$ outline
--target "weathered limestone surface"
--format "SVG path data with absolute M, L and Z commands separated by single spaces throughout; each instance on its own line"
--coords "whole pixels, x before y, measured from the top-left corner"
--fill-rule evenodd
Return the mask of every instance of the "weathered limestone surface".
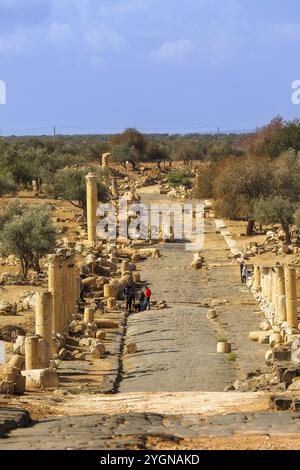
M 281 413 L 280 412 L 265 412 L 228 414 L 204 418 L 202 415 L 168 415 L 167 419 L 163 414 L 147 413 L 128 413 L 112 415 L 98 414 L 59 418 L 42 422 L 29 429 L 19 429 L 11 432 L 9 439 L 5 439 L 1 445 L 2 450 L 52 450 L 56 449 L 67 450 L 79 450 L 120 449 L 137 448 L 146 449 L 146 437 L 159 436 L 164 441 L 178 442 L 179 439 L 230 437 L 236 435 L 244 437 L 251 435 L 277 437 L 283 436 L 292 437 L 299 435 L 300 431 L 300 424 L 296 414 L 291 412 Z

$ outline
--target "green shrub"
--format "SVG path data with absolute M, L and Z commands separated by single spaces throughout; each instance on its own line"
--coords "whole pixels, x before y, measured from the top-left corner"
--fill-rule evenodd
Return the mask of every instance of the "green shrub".
M 191 172 L 185 169 L 181 170 L 175 170 L 170 173 L 168 177 L 168 181 L 171 186 L 173 187 L 177 187 L 181 185 L 190 188 L 192 187 L 192 176 Z

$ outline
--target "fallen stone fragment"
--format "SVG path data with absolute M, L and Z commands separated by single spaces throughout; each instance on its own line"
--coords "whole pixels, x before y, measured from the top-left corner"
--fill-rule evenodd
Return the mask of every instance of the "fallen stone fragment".
M 106 337 L 106 331 L 102 330 L 98 330 L 96 333 L 96 339 L 100 340 L 104 340 Z
M 101 329 L 105 328 L 108 329 L 114 329 L 119 328 L 119 324 L 117 321 L 108 319 L 102 319 L 96 322 L 97 326 L 97 327 Z
M 98 359 L 102 358 L 106 351 L 104 344 L 100 342 L 98 342 L 90 348 L 90 354 L 94 357 L 92 358 Z
M 137 353 L 137 344 L 135 343 L 131 343 L 127 345 L 127 353 L 129 354 L 133 354 Z
M 15 354 L 21 355 L 25 355 L 25 336 L 18 336 L 13 346 L 13 350 Z
M 207 314 L 207 318 L 210 320 L 217 318 L 217 315 L 216 310 L 210 309 L 212 310 L 209 310 Z

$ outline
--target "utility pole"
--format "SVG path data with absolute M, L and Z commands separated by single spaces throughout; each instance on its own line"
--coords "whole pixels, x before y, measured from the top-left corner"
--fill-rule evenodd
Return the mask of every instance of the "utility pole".
M 56 142 L 56 127 L 54 127 L 53 130 L 54 139 Z
M 217 132 L 217 142 L 219 146 L 220 138 L 220 128 L 218 125 Z

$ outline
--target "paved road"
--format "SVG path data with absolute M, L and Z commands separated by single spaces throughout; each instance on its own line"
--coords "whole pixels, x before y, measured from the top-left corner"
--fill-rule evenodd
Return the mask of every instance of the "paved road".
M 126 339 L 126 343 L 137 342 L 138 352 L 133 355 L 124 355 L 124 373 L 120 388 L 120 392 L 141 391 L 221 391 L 235 378 L 235 369 L 225 356 L 216 353 L 216 346 L 218 335 L 217 327 L 213 322 L 207 319 L 207 309 L 200 306 L 203 301 L 210 301 L 206 271 L 190 271 L 189 266 L 193 256 L 190 252 L 186 252 L 182 244 L 165 245 L 161 250 L 162 258 L 148 260 L 143 269 L 143 278 L 147 279 L 153 293 L 153 300 L 165 300 L 170 308 L 162 310 L 154 310 L 133 315 L 129 318 Z
M 39 423 L 33 427 L 13 431 L 10 438 L 0 441 L 0 449 L 5 450 L 51 450 L 58 449 L 63 450 L 140 449 L 149 448 L 147 443 L 149 438 L 157 438 L 164 442 L 180 443 L 181 439 L 206 438 L 212 438 L 250 436 L 264 436 L 277 437 L 283 435 L 283 428 L 285 438 L 299 435 L 300 431 L 299 416 L 289 412 L 282 413 L 266 412 L 259 413 L 238 413 L 205 418 L 198 415 L 172 416 L 174 415 L 164 416 L 160 414 L 146 413 L 135 413 L 110 416 L 106 414 L 59 418 Z

